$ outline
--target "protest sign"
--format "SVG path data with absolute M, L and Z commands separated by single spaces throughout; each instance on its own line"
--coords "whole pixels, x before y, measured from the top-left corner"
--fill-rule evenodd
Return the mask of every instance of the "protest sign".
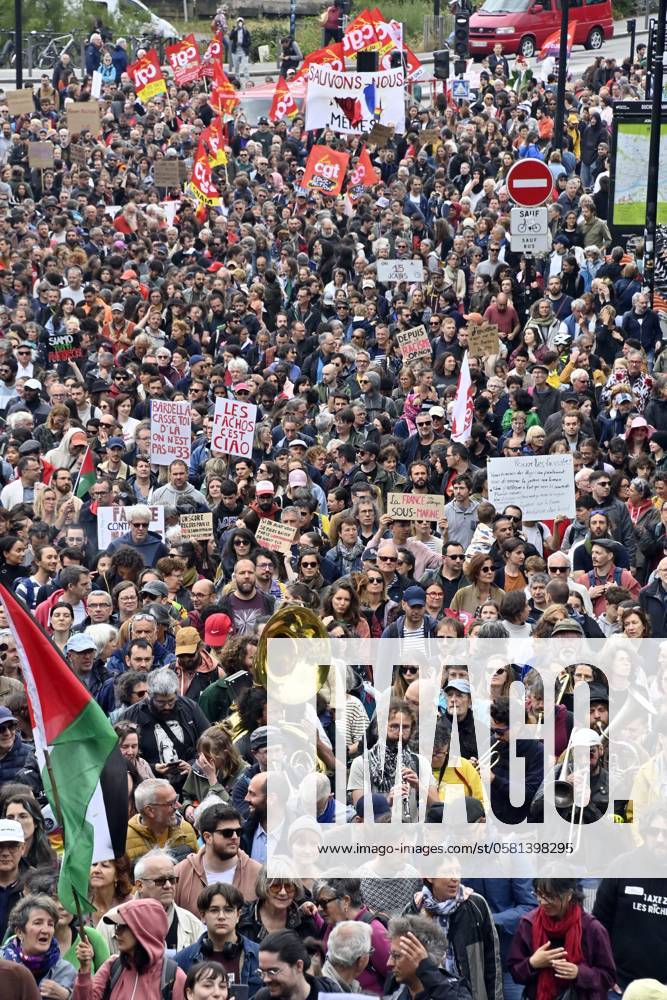
M 296 528 L 273 521 L 269 518 L 261 518 L 255 533 L 256 540 L 259 545 L 272 551 L 289 553 L 296 534 Z
M 80 337 L 78 333 L 68 333 L 63 330 L 59 332 L 50 332 L 48 335 L 48 351 L 47 356 L 50 363 L 73 360 L 83 357 L 83 352 L 80 346 Z
M 383 283 L 408 281 L 411 282 L 420 282 L 424 280 L 424 266 L 422 260 L 378 259 L 376 263 L 378 281 Z
M 182 537 L 189 540 L 207 540 L 213 537 L 213 513 L 202 513 L 186 514 L 181 515 L 179 521 L 181 529 Z
M 337 133 L 359 134 L 368 133 L 376 122 L 393 127 L 400 133 L 405 132 L 405 73 L 402 67 L 370 73 L 346 72 L 334 70 L 330 65 L 313 65 L 309 66 L 305 127 L 308 132 L 330 127 Z
M 128 508 L 120 506 L 97 507 L 97 523 L 98 549 L 105 552 L 110 543 L 130 531 L 130 524 L 127 518 Z M 164 507 L 160 505 L 149 505 L 152 519 L 149 530 L 159 534 L 164 541 Z
M 491 355 L 497 354 L 499 350 L 499 331 L 497 326 L 493 324 L 485 323 L 478 326 L 468 326 L 469 340 L 469 354 L 476 357 L 485 357 Z
M 375 122 L 367 138 L 369 143 L 380 148 L 386 147 L 393 135 L 394 131 L 393 127 L 380 124 Z
M 35 111 L 35 106 L 33 98 L 33 90 L 31 86 L 26 88 L 18 89 L 7 93 L 5 98 L 11 116 L 18 116 L 24 114 L 29 114 Z
M 349 154 L 335 151 L 326 146 L 314 145 L 311 150 L 301 182 L 301 186 L 307 190 L 313 190 L 331 196 L 340 194 L 343 182 L 349 161 Z
M 431 360 L 432 354 L 432 350 L 426 329 L 422 324 L 418 326 L 404 331 L 398 331 L 396 336 L 400 352 L 405 361 L 411 361 L 423 358 Z
M 70 156 L 72 164 L 75 164 L 84 168 L 87 162 L 88 154 L 86 147 L 80 144 L 73 144 L 69 147 L 70 151 Z
M 440 129 L 435 128 L 421 130 L 417 134 L 417 143 L 421 146 L 441 143 Z
M 414 494 L 390 493 L 387 499 L 387 514 L 397 520 L 424 520 L 438 522 L 444 515 L 445 498 L 437 494 Z
M 575 514 L 574 470 L 572 454 L 556 454 L 552 455 L 530 455 L 508 458 L 492 458 L 487 461 L 488 479 L 488 498 L 497 510 L 502 510 L 508 505 L 518 506 L 522 510 L 524 521 L 533 521 L 541 519 L 552 519 L 559 514 L 572 518 Z
M 180 187 L 181 183 L 181 178 L 180 161 L 174 158 L 165 158 L 155 162 L 153 175 L 156 186 L 161 187 Z
M 28 142 L 28 148 L 29 166 L 34 169 L 42 170 L 52 168 L 54 164 L 54 158 L 53 143 L 49 141 L 42 141 L 40 142 Z
M 102 74 L 99 70 L 95 70 L 92 75 L 91 90 L 91 97 L 95 99 L 101 99 L 102 86 L 103 80 Z
M 100 108 L 98 104 L 94 102 L 81 102 L 68 105 L 66 109 L 67 121 L 67 128 L 71 134 L 80 134 L 88 130 L 97 137 L 100 130 Z
M 216 398 L 214 421 L 211 444 L 213 450 L 239 457 L 250 457 L 252 453 L 257 410 L 257 406 L 244 401 L 221 398 Z
M 168 465 L 176 459 L 189 460 L 191 448 L 191 412 L 190 403 L 186 401 L 154 400 L 151 403 L 150 450 L 150 461 L 158 465 Z

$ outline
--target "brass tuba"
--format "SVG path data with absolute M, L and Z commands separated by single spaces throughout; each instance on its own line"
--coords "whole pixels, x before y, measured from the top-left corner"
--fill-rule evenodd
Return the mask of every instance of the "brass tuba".
M 296 652 L 296 639 L 328 639 L 328 633 L 318 614 L 312 610 L 299 605 L 286 604 L 280 607 L 265 624 L 260 637 L 255 659 L 254 680 L 257 686 L 266 687 L 269 678 L 268 643 L 271 638 L 291 639 L 294 643 L 294 655 L 289 673 L 278 676 L 271 675 L 272 694 L 282 705 L 298 704 L 309 699 L 311 695 L 322 688 L 329 676 L 329 664 L 318 665 L 314 675 L 308 664 L 298 660 Z

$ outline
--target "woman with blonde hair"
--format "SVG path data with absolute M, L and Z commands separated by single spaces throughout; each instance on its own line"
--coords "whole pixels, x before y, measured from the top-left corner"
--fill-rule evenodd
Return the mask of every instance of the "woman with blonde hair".
M 495 571 L 493 560 L 487 555 L 483 553 L 478 553 L 472 556 L 468 564 L 467 575 L 471 582 L 468 586 L 462 588 L 455 594 L 451 604 L 451 610 L 458 612 L 463 612 L 474 616 L 479 608 L 488 600 L 495 601 L 499 604 L 505 592 L 494 584 Z
M 546 607 L 542 615 L 533 630 L 533 638 L 550 638 L 554 627 L 557 622 L 565 619 L 570 616 L 567 607 L 561 604 L 551 604 Z

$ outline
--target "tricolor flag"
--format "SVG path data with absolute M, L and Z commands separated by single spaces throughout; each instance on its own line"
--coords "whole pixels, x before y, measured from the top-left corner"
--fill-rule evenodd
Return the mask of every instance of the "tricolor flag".
M 58 887 L 59 898 L 68 911 L 75 914 L 78 909 L 93 910 L 87 900 L 90 865 L 96 861 L 113 859 L 124 855 L 127 826 L 127 766 L 118 748 L 118 739 L 104 712 L 69 668 L 57 649 L 14 594 L 0 584 L 0 599 L 15 640 L 27 694 L 35 744 L 45 791 L 56 816 L 62 821 L 64 852 Z
M 469 438 L 474 416 L 473 391 L 468 359 L 468 352 L 466 351 L 462 361 L 452 413 L 452 441 L 465 443 Z
M 90 447 L 88 446 L 84 454 L 74 490 L 75 496 L 79 498 L 85 497 L 89 490 L 96 480 L 95 468 Z

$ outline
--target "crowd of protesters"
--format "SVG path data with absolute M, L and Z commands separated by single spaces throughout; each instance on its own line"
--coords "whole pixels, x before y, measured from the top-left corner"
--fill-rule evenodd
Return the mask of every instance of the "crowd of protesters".
M 202 206 L 182 190 L 157 190 L 153 174 L 158 160 L 175 157 L 190 171 L 200 132 L 216 117 L 203 84 L 169 88 L 166 100 L 137 101 L 127 74 L 127 46 L 90 34 L 83 73 L 65 55 L 34 91 L 34 113 L 13 115 L 0 94 L 0 583 L 15 590 L 114 725 L 129 774 L 127 854 L 93 864 L 90 874 L 91 919 L 84 931 L 57 899 L 57 867 L 62 844 L 42 787 L 16 644 L 0 615 L 0 995 L 16 997 L 221 1000 L 239 983 L 262 999 L 306 1000 L 331 991 L 443 1000 L 575 1000 L 658 1000 L 666 996 L 667 647 L 655 663 L 641 662 L 631 639 L 667 638 L 667 356 L 661 318 L 642 287 L 642 247 L 616 246 L 608 226 L 610 131 L 614 102 L 643 93 L 643 46 L 634 64 L 602 57 L 567 83 L 564 135 L 554 136 L 555 76 L 539 72 L 514 84 L 501 46 L 485 61 L 469 101 L 407 101 L 407 132 L 369 150 L 378 180 L 355 203 L 299 187 L 314 141 L 360 155 L 360 138 L 304 133 L 302 118 L 250 126 L 240 105 L 223 121 L 227 155 L 219 206 Z M 640 763 L 632 802 L 647 818 L 644 847 L 655 861 L 655 878 L 569 879 L 461 879 L 454 867 L 437 878 L 382 879 L 382 867 L 323 881 L 267 877 L 267 809 L 284 810 L 280 846 L 286 852 L 320 844 L 319 823 L 301 814 L 294 788 L 268 796 L 266 691 L 257 684 L 240 692 L 227 678 L 255 668 L 258 637 L 275 610 L 293 605 L 314 611 L 331 637 L 398 637 L 416 651 L 425 637 L 610 637 L 628 660 L 633 686 L 655 709 L 651 727 L 636 726 L 629 736 Z M 526 753 L 528 800 L 522 811 L 510 803 L 507 750 L 511 667 L 503 666 L 493 680 L 489 725 L 501 748 L 489 804 L 482 791 L 467 671 L 453 667 L 443 675 L 440 714 L 427 783 L 429 809 L 437 816 L 452 785 L 464 786 L 470 821 L 521 822 L 536 808 L 544 778 L 542 760 Z M 390 818 L 399 742 L 416 736 L 419 670 L 405 664 L 395 673 L 384 757 L 368 752 L 373 795 L 364 795 L 361 754 L 375 716 L 371 677 L 348 670 L 348 800 L 337 802 L 325 771 L 315 776 L 318 822 Z M 517 505 L 496 510 L 487 498 L 487 458 L 568 454 L 573 458 L 577 516 L 529 523 Z M 509 249 L 507 171 L 524 155 L 545 159 L 553 175 L 548 252 L 529 261 Z M 582 820 L 595 821 L 609 804 L 604 732 L 609 723 L 609 691 L 593 666 L 573 663 L 556 720 L 558 756 L 569 745 L 573 688 L 590 684 L 591 798 Z M 151 464 L 150 407 L 152 400 L 188 400 L 193 423 L 190 459 Z M 213 414 L 219 397 L 256 403 L 258 412 L 253 455 L 236 459 L 212 447 Z M 464 440 L 452 441 L 452 410 L 472 324 L 498 327 L 498 355 L 468 358 L 475 418 Z M 387 496 L 403 492 L 445 496 L 445 514 L 438 522 L 393 520 L 386 512 Z M 71 102 L 89 100 L 93 70 L 102 72 L 100 133 L 71 134 L 66 115 Z M 375 264 L 383 258 L 423 261 L 424 282 L 382 285 Z M 128 531 L 102 551 L 98 545 L 98 509 L 127 507 Z M 295 541 L 287 554 L 257 544 L 256 531 L 265 517 L 293 528 Z M 423 761 L 407 748 L 402 759 L 406 810 L 416 818 Z M 428 333 L 432 357 L 406 364 L 397 335 L 422 324 Z M 322 760 L 333 768 L 334 709 L 320 696 L 317 722 Z M 212 512 L 213 538 L 202 542 L 183 538 L 182 515 Z M 250 38 L 241 18 L 231 34 L 231 67 L 246 73 Z M 27 157 L 31 140 L 53 142 L 54 167 L 34 170 Z M 535 672 L 525 678 L 531 715 L 539 716 L 545 692 Z M 82 496 L 77 480 L 85 454 L 93 456 L 94 481 Z M 48 358 L 54 342 L 76 345 L 67 360 Z M 454 719 L 463 758 L 448 755 Z M 153 528 L 154 506 L 164 507 L 164 537 Z

